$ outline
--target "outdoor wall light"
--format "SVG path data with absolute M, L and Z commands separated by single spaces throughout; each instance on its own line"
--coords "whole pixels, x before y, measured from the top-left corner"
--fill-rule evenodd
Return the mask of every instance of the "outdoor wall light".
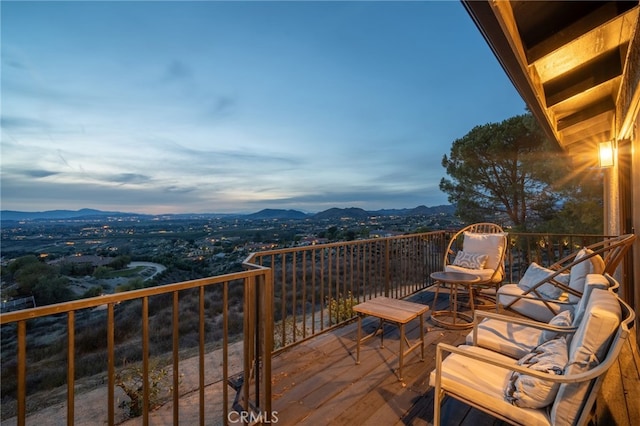
M 610 167 L 614 165 L 614 146 L 612 141 L 599 142 L 599 164 L 601 168 Z

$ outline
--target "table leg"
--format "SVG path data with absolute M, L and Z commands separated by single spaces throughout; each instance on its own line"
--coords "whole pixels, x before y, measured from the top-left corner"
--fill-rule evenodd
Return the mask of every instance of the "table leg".
M 360 364 L 359 358 L 360 356 L 360 348 L 361 336 L 362 330 L 361 332 L 362 324 L 362 315 L 358 314 L 358 322 L 357 343 L 357 347 L 356 364 Z
M 441 283 L 440 281 L 436 281 L 436 289 L 432 305 L 432 311 L 435 311 L 436 309 L 436 305 L 439 293 Z
M 451 290 L 450 306 L 450 310 L 453 320 L 453 326 L 457 325 L 457 321 L 458 317 L 457 313 L 458 299 L 457 301 L 458 291 L 457 293 L 458 288 L 457 284 L 453 283 L 450 284 Z
M 399 372 L 398 370 L 399 380 L 402 381 L 403 379 L 402 373 L 403 371 L 403 364 L 404 356 L 403 343 L 405 339 L 405 332 L 404 323 L 400 323 L 400 337 L 399 346 L 400 344 L 399 353 Z
M 378 329 L 380 330 L 381 336 L 381 348 L 384 348 L 384 321 L 381 317 Z
M 424 361 L 424 314 L 420 314 L 419 317 L 420 334 L 421 344 L 421 361 Z
M 472 319 L 474 316 L 475 306 L 474 297 L 475 299 L 474 289 L 472 285 L 470 285 L 468 286 L 469 290 L 468 291 L 470 299 L 470 303 L 471 315 Z

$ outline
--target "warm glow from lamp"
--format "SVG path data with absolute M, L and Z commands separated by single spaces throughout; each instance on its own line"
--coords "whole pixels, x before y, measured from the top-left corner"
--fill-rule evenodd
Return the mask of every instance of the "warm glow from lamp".
M 600 167 L 602 168 L 606 167 L 610 167 L 614 165 L 614 158 L 613 145 L 612 141 L 608 141 L 599 143 L 599 157 Z

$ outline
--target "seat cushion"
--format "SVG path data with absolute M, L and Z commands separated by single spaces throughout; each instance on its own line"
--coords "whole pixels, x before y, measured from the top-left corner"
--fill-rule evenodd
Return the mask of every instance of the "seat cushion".
M 528 353 L 539 344 L 539 339 L 541 334 L 541 330 L 514 323 L 488 318 L 479 323 L 477 329 L 476 345 L 499 353 L 515 359 L 520 359 Z M 466 335 L 466 343 L 473 346 L 473 331 Z
M 463 356 L 455 354 L 449 354 L 443 361 L 442 365 L 441 382 L 442 389 L 449 393 L 470 401 L 474 401 L 480 404 L 486 409 L 499 414 L 517 423 L 529 425 L 549 425 L 550 421 L 546 409 L 525 408 L 515 407 L 504 398 L 504 386 L 510 374 L 510 370 L 485 363 Z M 467 352 L 489 355 L 493 358 L 515 365 L 516 360 L 479 347 L 463 345 L 459 347 Z M 430 385 L 435 386 L 436 375 L 434 369 L 430 376 Z
M 504 306 L 514 301 L 516 302 L 510 306 L 513 310 L 535 320 L 548 323 L 556 314 L 564 310 L 573 309 L 571 305 L 548 302 L 554 312 L 548 309 L 545 304 L 538 300 L 513 297 L 523 295 L 524 291 L 516 284 L 506 284 L 499 287 L 497 294 L 498 302 Z
M 490 281 L 493 275 L 494 271 L 490 269 L 475 269 L 467 268 L 450 264 L 445 266 L 445 271 L 455 272 L 459 272 L 476 275 L 480 277 L 481 282 L 485 282 Z

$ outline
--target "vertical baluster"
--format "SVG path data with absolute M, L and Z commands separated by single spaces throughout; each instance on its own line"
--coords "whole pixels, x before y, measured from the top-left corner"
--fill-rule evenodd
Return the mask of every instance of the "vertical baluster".
M 311 296 L 312 315 L 311 322 L 311 331 L 312 335 L 315 334 L 316 306 L 316 294 L 317 290 L 316 285 L 316 266 L 317 262 L 316 260 L 317 254 L 317 250 L 314 248 L 311 252 L 311 291 L 312 289 Z
M 173 405 L 173 422 L 174 426 L 179 425 L 179 347 L 179 293 L 174 290 L 172 303 L 172 344 L 173 366 L 173 387 L 172 391 Z M 226 411 L 226 404 L 223 412 Z
M 326 304 L 325 291 L 325 261 L 326 249 L 321 249 L 320 252 L 320 293 L 321 315 L 321 330 L 323 330 L 325 324 L 324 313 Z
M 67 317 L 67 376 L 67 425 L 74 425 L 74 414 L 75 392 L 74 386 L 75 380 L 75 311 L 69 311 Z
M 204 286 L 198 286 L 199 294 L 199 371 L 199 421 L 201 426 L 203 426 L 205 421 L 204 417 L 205 399 L 204 401 L 205 391 L 205 348 L 205 313 L 204 306 L 205 308 Z
M 286 262 L 286 254 L 282 253 L 280 257 L 281 261 L 281 293 L 280 297 L 281 305 L 281 347 L 284 347 L 286 344 L 286 271 L 287 267 Z
M 302 327 L 303 339 L 307 337 L 306 329 L 307 323 L 307 312 L 306 310 L 307 304 L 307 256 L 308 250 L 306 249 L 301 253 L 302 271 L 302 307 L 302 316 L 303 320 Z
M 225 281 L 223 284 L 223 313 L 222 311 L 223 319 L 223 345 L 222 343 L 223 373 L 222 383 L 223 391 L 223 414 L 226 412 L 229 406 L 229 397 L 227 384 L 229 379 L 229 353 L 228 348 L 229 344 L 229 340 L 228 336 L 229 332 L 229 313 L 228 309 L 229 303 L 229 299 L 228 292 L 229 282 Z M 225 425 L 228 423 L 228 419 L 225 415 L 223 421 Z
M 26 421 L 26 321 L 19 321 L 17 325 L 17 355 L 18 359 L 17 370 L 17 409 L 18 415 L 17 422 L 19 426 L 24 426 Z
M 142 334 L 143 368 L 143 425 L 146 426 L 149 424 L 149 415 L 150 407 L 149 398 L 150 394 L 149 389 L 149 335 L 148 312 L 148 296 L 144 296 L 142 300 Z
M 115 341 L 114 332 L 115 328 L 114 311 L 114 303 L 109 303 L 107 306 L 107 335 L 108 379 L 108 424 L 112 426 L 115 422 L 115 374 Z

